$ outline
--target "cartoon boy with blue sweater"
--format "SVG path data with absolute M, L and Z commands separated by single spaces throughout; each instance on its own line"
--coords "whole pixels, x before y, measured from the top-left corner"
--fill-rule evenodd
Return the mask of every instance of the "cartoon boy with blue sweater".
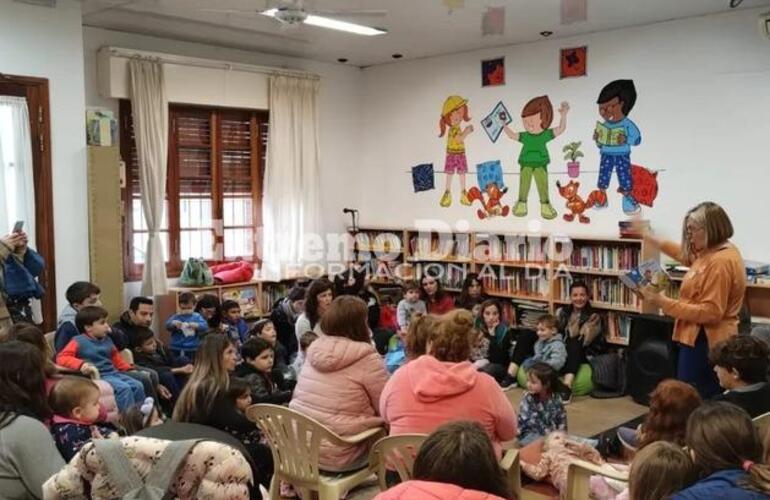
M 598 183 L 597 208 L 607 207 L 607 198 L 606 191 L 609 185 L 613 171 L 617 172 L 618 181 L 620 186 L 619 190 L 623 195 L 623 211 L 628 215 L 637 213 L 640 209 L 639 205 L 631 194 L 632 188 L 631 165 L 630 158 L 631 146 L 638 146 L 641 142 L 641 135 L 637 126 L 627 117 L 635 103 L 637 96 L 633 80 L 615 80 L 606 85 L 601 91 L 597 100 L 599 107 L 599 113 L 605 121 L 597 126 L 594 137 L 601 154 Z M 606 134 L 601 134 L 602 129 Z

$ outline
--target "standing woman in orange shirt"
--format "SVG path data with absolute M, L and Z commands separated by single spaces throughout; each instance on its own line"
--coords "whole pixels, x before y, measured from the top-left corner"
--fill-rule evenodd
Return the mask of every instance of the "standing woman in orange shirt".
M 703 202 L 691 209 L 684 218 L 681 244 L 659 240 L 648 233 L 643 237 L 647 243 L 659 248 L 666 254 L 689 268 L 682 281 L 679 299 L 674 299 L 648 289 L 641 290 L 642 298 L 676 320 L 673 337 L 679 348 L 677 378 L 694 386 L 705 399 L 720 392 L 717 378 L 708 360 L 709 349 L 717 343 L 738 334 L 738 315 L 743 302 L 746 286 L 745 268 L 740 252 L 729 240 L 734 234 L 732 223 L 723 208 L 712 202 Z

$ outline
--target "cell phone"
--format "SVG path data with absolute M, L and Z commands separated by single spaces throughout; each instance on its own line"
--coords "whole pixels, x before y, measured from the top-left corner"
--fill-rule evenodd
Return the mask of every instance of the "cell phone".
M 16 222 L 13 228 L 13 233 L 18 233 L 22 232 L 23 224 L 24 226 L 24 221 L 19 220 L 21 221 L 16 221 Z

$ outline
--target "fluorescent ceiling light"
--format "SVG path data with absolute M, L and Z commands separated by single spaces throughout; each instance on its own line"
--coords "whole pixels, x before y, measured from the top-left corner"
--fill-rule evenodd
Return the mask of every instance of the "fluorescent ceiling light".
M 387 33 L 387 31 L 357 24 L 337 20 L 325 17 L 313 15 L 307 15 L 303 22 L 307 24 L 319 27 L 337 30 L 367 36 L 373 36 Z M 277 9 L 273 8 L 261 13 L 271 17 L 276 17 Z

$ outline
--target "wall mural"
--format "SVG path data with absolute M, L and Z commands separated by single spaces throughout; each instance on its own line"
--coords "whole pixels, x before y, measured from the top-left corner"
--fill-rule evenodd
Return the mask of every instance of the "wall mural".
M 618 79 L 608 83 L 600 90 L 596 102 L 601 120 L 597 121 L 592 132 L 592 140 L 599 153 L 599 164 L 595 167 L 581 163 L 580 158 L 584 158 L 584 140 L 572 140 L 562 147 L 564 168 L 553 168 L 548 146 L 551 141 L 565 133 L 570 106 L 567 101 L 562 102 L 557 110 L 559 122 L 553 127 L 555 111 L 548 95 L 531 98 L 521 109 L 521 126 L 513 125 L 514 120 L 502 100 L 479 122 L 491 143 L 496 144 L 503 131 L 509 139 L 518 143 L 518 172 L 504 172 L 501 160 L 493 159 L 476 164 L 476 172 L 469 172 L 465 140 L 474 130 L 469 111 L 468 99 L 458 95 L 451 95 L 444 100 L 439 123 L 439 138 L 446 138 L 446 154 L 444 163 L 445 187 L 439 203 L 442 208 L 452 205 L 452 179 L 457 175 L 460 187 L 459 203 L 464 206 L 471 206 L 479 219 L 511 216 L 524 217 L 530 213 L 529 196 L 533 181 L 538 194 L 539 216 L 546 221 L 560 216 L 550 197 L 550 184 L 554 183 L 558 196 L 565 201 L 556 203 L 556 207 L 564 207 L 563 220 L 583 224 L 591 223 L 590 212 L 615 206 L 628 216 L 639 214 L 642 206 L 652 207 L 659 191 L 658 172 L 630 162 L 632 149 L 642 144 L 642 133 L 629 116 L 636 103 L 637 94 L 633 79 Z M 411 168 L 414 192 L 431 191 L 436 187 L 433 163 L 424 163 Z M 505 179 L 509 176 L 519 179 L 515 202 L 505 203 L 504 198 L 509 189 Z M 595 187 L 581 193 L 581 187 L 594 183 L 577 180 L 586 174 L 598 174 Z M 475 173 L 478 185 L 466 188 L 466 175 Z M 608 194 L 614 176 L 617 180 L 619 197 Z M 572 134 L 579 137 L 573 123 L 570 128 Z M 567 175 L 563 181 L 557 177 Z

